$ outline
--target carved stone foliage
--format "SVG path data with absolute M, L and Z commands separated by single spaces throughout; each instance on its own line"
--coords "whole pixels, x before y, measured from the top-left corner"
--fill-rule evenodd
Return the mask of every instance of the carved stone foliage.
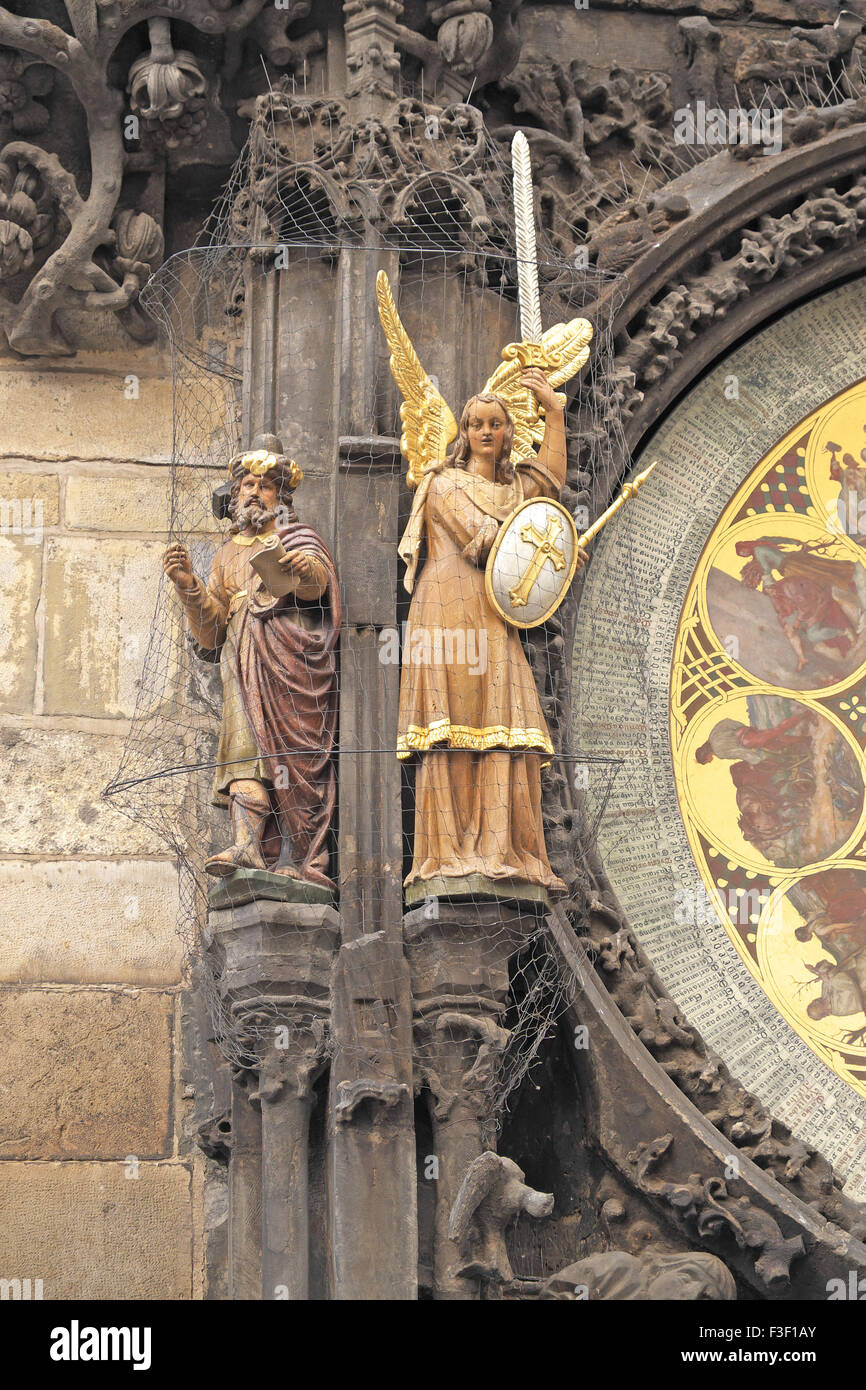
M 5 275 L 14 276 L 32 265 L 36 253 L 51 242 L 56 229 L 56 217 L 49 194 L 42 180 L 34 168 L 26 163 L 20 164 L 14 158 L 0 163 L 0 215 L 0 267 Z
M 679 21 L 678 59 L 671 89 L 675 107 L 702 100 L 707 107 L 763 104 L 783 108 L 792 102 L 817 106 L 862 94 L 861 51 L 857 48 L 865 20 L 843 9 L 832 22 L 816 28 L 796 27 L 774 36 L 771 31 L 717 26 L 705 15 L 687 17 Z
M 667 187 L 696 163 L 718 152 L 710 140 L 687 140 L 676 121 L 686 107 L 759 109 L 779 122 L 779 149 L 800 145 L 863 118 L 862 30 L 866 21 L 844 10 L 833 23 L 817 29 L 794 28 L 782 38 L 757 36 L 743 29 L 719 29 L 704 14 L 680 19 L 672 72 L 639 73 L 616 66 L 591 68 L 581 59 L 563 65 L 527 47 L 515 68 L 498 83 L 531 143 L 540 188 L 540 214 L 558 250 L 570 258 L 578 252 L 603 269 L 621 272 L 690 210 L 687 189 Z M 737 158 L 760 157 L 764 148 L 745 127 L 731 134 L 731 150 Z M 511 140 L 516 124 L 497 124 L 495 138 Z
M 409 246 L 462 247 L 474 253 L 508 247 L 508 231 L 500 222 L 508 201 L 499 164 L 491 160 L 482 115 L 474 106 L 462 104 L 447 107 L 425 104 L 414 98 L 395 99 L 379 114 L 353 117 L 347 103 L 329 98 L 299 98 L 284 81 L 275 91 L 256 99 L 252 131 L 250 195 L 242 194 L 236 205 L 235 223 L 239 236 L 258 244 L 302 237 L 313 241 L 353 235 L 370 226 Z
M 837 99 L 863 94 L 863 76 L 854 47 L 864 28 L 864 18 L 844 8 L 832 23 L 816 28 L 793 27 L 787 36 L 778 39 L 761 35 L 751 36 L 735 44 L 723 41 L 722 50 L 739 90 L 747 96 L 765 92 L 782 105 L 794 95 L 805 95 L 810 102 L 821 104 L 831 92 Z
M 16 134 L 27 135 L 40 133 L 49 125 L 50 113 L 41 99 L 49 94 L 54 84 L 54 70 L 34 58 L 9 50 L 2 50 L 0 54 L 0 128 L 4 140 Z
M 629 1156 L 635 1167 L 638 1186 L 643 1191 L 667 1203 L 675 1212 L 678 1218 L 702 1238 L 733 1237 L 736 1245 L 754 1260 L 756 1274 L 769 1291 L 784 1289 L 790 1281 L 791 1263 L 805 1253 L 802 1236 L 784 1237 L 775 1218 L 768 1212 L 757 1207 L 745 1196 L 734 1196 L 729 1191 L 726 1181 L 717 1177 L 705 1179 L 693 1173 L 687 1183 L 667 1181 L 656 1172 L 671 1150 L 674 1142 L 672 1135 L 666 1135 L 650 1143 L 641 1145 Z
M 590 68 L 580 59 L 566 66 L 528 53 L 512 74 L 498 84 L 511 101 L 531 146 L 542 220 L 558 250 L 569 257 L 599 229 L 655 215 L 656 230 L 667 224 L 664 201 L 655 202 L 652 195 L 677 171 L 668 76 L 662 73 L 641 74 L 613 66 L 606 73 Z M 511 140 L 517 125 L 505 124 L 495 130 L 496 139 Z
M 461 102 L 473 88 L 486 84 L 512 69 L 519 55 L 521 42 L 517 19 L 523 0 L 383 0 L 345 0 L 347 42 L 348 94 L 394 95 L 394 79 L 401 71 L 428 95 Z
M 580 916 L 584 923 L 583 944 L 624 1017 L 640 1039 L 680 1089 L 730 1143 L 732 1156 L 741 1153 L 830 1221 L 862 1239 L 866 1229 L 862 1206 L 842 1194 L 842 1181 L 824 1157 L 797 1138 L 731 1077 L 721 1058 L 708 1049 L 665 992 L 648 959 L 603 887 L 603 876 L 589 855 L 582 872 Z M 672 1194 L 644 1181 L 673 1149 L 669 1136 L 651 1149 L 634 1156 L 641 1191 L 662 1195 L 676 1207 Z M 712 1229 L 707 1217 L 700 1231 Z M 710 1195 L 722 1200 L 715 1188 Z
M 97 6 L 90 0 L 67 0 L 65 25 L 0 11 L 0 322 L 12 347 L 25 355 L 72 352 L 56 315 L 66 309 L 115 312 L 134 338 L 152 339 L 154 327 L 135 307 L 142 284 L 164 256 L 162 219 L 165 176 L 195 162 L 229 166 L 237 153 L 218 96 L 239 74 L 239 36 L 247 29 L 269 61 L 285 67 L 301 66 L 322 38 L 311 34 L 297 46 L 287 38 L 287 28 L 310 13 L 309 0 L 265 12 L 264 0 L 235 5 L 200 0 L 184 5 L 184 46 L 179 46 L 175 25 L 152 0 L 111 0 Z
M 618 401 L 624 418 L 628 419 L 652 387 L 667 377 L 697 337 L 755 290 L 775 280 L 795 275 L 809 262 L 859 242 L 866 226 L 866 179 L 861 175 L 850 187 L 846 178 L 839 189 L 829 184 L 777 215 L 766 214 L 755 219 L 737 234 L 737 245 L 728 255 L 719 247 L 707 246 L 703 264 L 665 284 L 631 324 L 618 343 L 618 362 L 623 372 Z
M 150 50 L 132 64 L 127 84 L 132 111 L 140 114 L 146 130 L 156 134 L 170 147 L 185 143 L 194 143 L 205 127 L 204 109 L 207 83 L 193 55 L 173 48 L 169 21 L 161 17 L 149 20 Z

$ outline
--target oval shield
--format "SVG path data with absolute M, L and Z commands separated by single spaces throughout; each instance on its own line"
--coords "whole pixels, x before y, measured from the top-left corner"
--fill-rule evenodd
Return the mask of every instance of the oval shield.
M 502 524 L 488 556 L 485 579 L 487 596 L 493 607 L 509 623 L 520 628 L 531 628 L 545 622 L 560 605 L 573 579 L 577 562 L 578 536 L 574 520 L 561 504 L 548 498 L 531 498 L 521 503 Z

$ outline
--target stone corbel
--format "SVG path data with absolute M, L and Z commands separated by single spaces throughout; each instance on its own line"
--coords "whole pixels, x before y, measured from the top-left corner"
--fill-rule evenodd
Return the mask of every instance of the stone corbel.
M 376 1105 L 380 1105 L 386 1110 L 391 1109 L 410 1095 L 410 1088 L 408 1084 L 386 1079 L 360 1078 L 354 1081 L 341 1081 L 336 1089 L 335 1120 L 337 1124 L 347 1124 L 353 1121 L 360 1106 L 366 1104 L 371 1108 Z
M 210 910 L 208 957 L 230 1026 L 235 1049 L 255 1075 L 246 1099 L 235 1086 L 233 1107 L 237 1106 L 239 1123 L 248 1121 L 246 1102 L 258 1104 L 261 1110 L 261 1298 L 304 1300 L 309 1296 L 309 1187 L 308 1154 L 310 1117 L 315 1099 L 314 1086 L 329 1057 L 330 972 L 339 932 L 339 919 L 332 907 L 257 897 L 255 878 L 236 890 L 236 901 Z M 235 1184 L 230 1168 L 230 1246 L 248 1247 L 248 1237 L 240 1227 L 252 1205 L 249 1194 L 254 1174 Z M 248 1270 L 252 1258 L 246 1252 L 241 1263 Z

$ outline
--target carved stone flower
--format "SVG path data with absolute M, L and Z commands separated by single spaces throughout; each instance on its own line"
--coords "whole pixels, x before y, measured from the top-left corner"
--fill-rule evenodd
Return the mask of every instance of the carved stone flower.
M 485 55 L 493 41 L 494 30 L 491 18 L 489 0 L 453 0 L 432 15 L 434 21 L 442 20 L 437 36 L 438 46 L 445 60 L 457 70 L 463 72 L 471 72 Z
M 36 251 L 49 244 L 55 232 L 55 218 L 48 198 L 43 189 L 38 175 L 29 165 L 16 170 L 5 163 L 0 168 L 0 275 L 5 277 L 14 276 L 31 265 Z
M 173 50 L 168 21 L 155 19 L 150 21 L 151 50 L 131 66 L 127 87 L 132 111 L 140 115 L 146 129 L 158 133 L 166 146 L 170 148 L 194 142 L 204 129 L 207 83 L 194 56 L 189 52 Z
M 0 219 L 0 278 L 12 277 L 30 266 L 33 260 L 33 248 L 32 239 L 26 229 L 15 223 L 5 219 Z
M 123 210 L 114 218 L 115 242 L 115 264 L 123 273 L 135 275 L 142 284 L 161 262 L 164 250 L 163 234 L 157 222 L 147 213 L 131 210 Z
M 36 98 L 46 95 L 52 88 L 54 78 L 51 69 L 21 54 L 6 50 L 0 50 L 0 126 L 10 127 L 18 134 L 36 134 L 46 129 L 50 120 L 49 112 Z

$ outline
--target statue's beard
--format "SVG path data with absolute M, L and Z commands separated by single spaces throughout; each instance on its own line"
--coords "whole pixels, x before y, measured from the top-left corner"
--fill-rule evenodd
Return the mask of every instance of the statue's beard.
M 276 519 L 276 512 L 252 502 L 243 507 L 238 508 L 235 515 L 235 522 L 240 532 L 249 528 L 258 533 L 270 522 Z

